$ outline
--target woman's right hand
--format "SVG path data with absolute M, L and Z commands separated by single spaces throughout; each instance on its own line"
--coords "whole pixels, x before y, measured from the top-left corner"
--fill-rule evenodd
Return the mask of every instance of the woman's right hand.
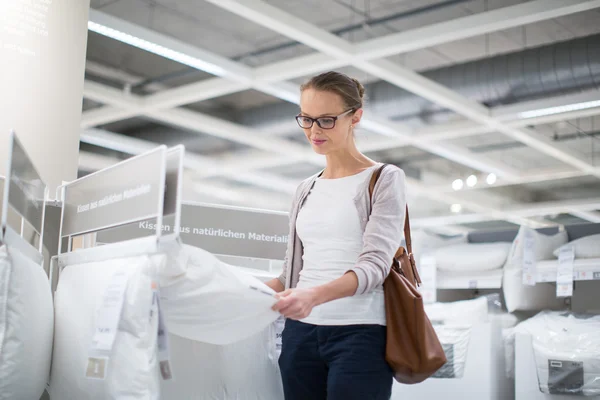
M 284 285 L 282 284 L 278 278 L 274 278 L 264 283 L 268 286 L 273 290 L 278 293 L 283 292 L 285 289 Z

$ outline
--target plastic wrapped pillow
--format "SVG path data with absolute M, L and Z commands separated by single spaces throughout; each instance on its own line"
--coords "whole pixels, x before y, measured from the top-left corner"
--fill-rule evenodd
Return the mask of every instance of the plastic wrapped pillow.
M 54 324 L 54 311 L 52 305 L 52 296 L 48 278 L 41 266 L 37 264 L 15 248 L 2 245 L 0 249 L 0 400 L 27 399 L 39 399 L 44 391 L 49 376 Z
M 580 238 L 573 241 L 565 245 L 561 246 L 554 251 L 554 256 L 557 258 L 561 250 L 561 249 L 567 245 L 573 247 L 575 259 L 591 259 L 600 258 L 600 234 L 596 234 Z

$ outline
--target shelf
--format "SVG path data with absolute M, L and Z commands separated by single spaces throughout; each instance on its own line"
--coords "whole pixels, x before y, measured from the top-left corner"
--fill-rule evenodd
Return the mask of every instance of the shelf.
M 447 290 L 458 289 L 500 289 L 502 285 L 503 269 L 498 269 L 498 270 L 478 272 L 473 272 L 468 274 L 462 273 L 455 273 L 444 271 L 437 271 L 437 289 L 443 289 Z
M 573 268 L 573 280 L 576 281 L 600 280 L 600 259 L 580 259 L 574 261 Z M 536 282 L 540 283 L 547 282 L 556 282 L 558 263 L 557 259 L 552 261 L 545 261 L 537 263 L 537 278 Z

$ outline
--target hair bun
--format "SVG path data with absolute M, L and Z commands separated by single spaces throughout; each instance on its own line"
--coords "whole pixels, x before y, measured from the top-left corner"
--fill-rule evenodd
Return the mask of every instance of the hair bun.
M 352 78 L 352 80 L 355 84 L 358 90 L 360 98 L 362 99 L 363 98 L 365 93 L 365 89 L 363 85 L 355 78 Z

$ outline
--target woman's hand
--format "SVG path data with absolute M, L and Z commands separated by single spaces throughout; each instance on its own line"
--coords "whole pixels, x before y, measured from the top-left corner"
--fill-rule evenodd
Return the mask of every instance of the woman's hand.
M 300 320 L 309 316 L 312 310 L 318 303 L 318 292 L 314 289 L 288 289 L 276 295 L 279 300 L 273 307 L 273 310 L 279 312 L 287 318 L 295 320 Z

